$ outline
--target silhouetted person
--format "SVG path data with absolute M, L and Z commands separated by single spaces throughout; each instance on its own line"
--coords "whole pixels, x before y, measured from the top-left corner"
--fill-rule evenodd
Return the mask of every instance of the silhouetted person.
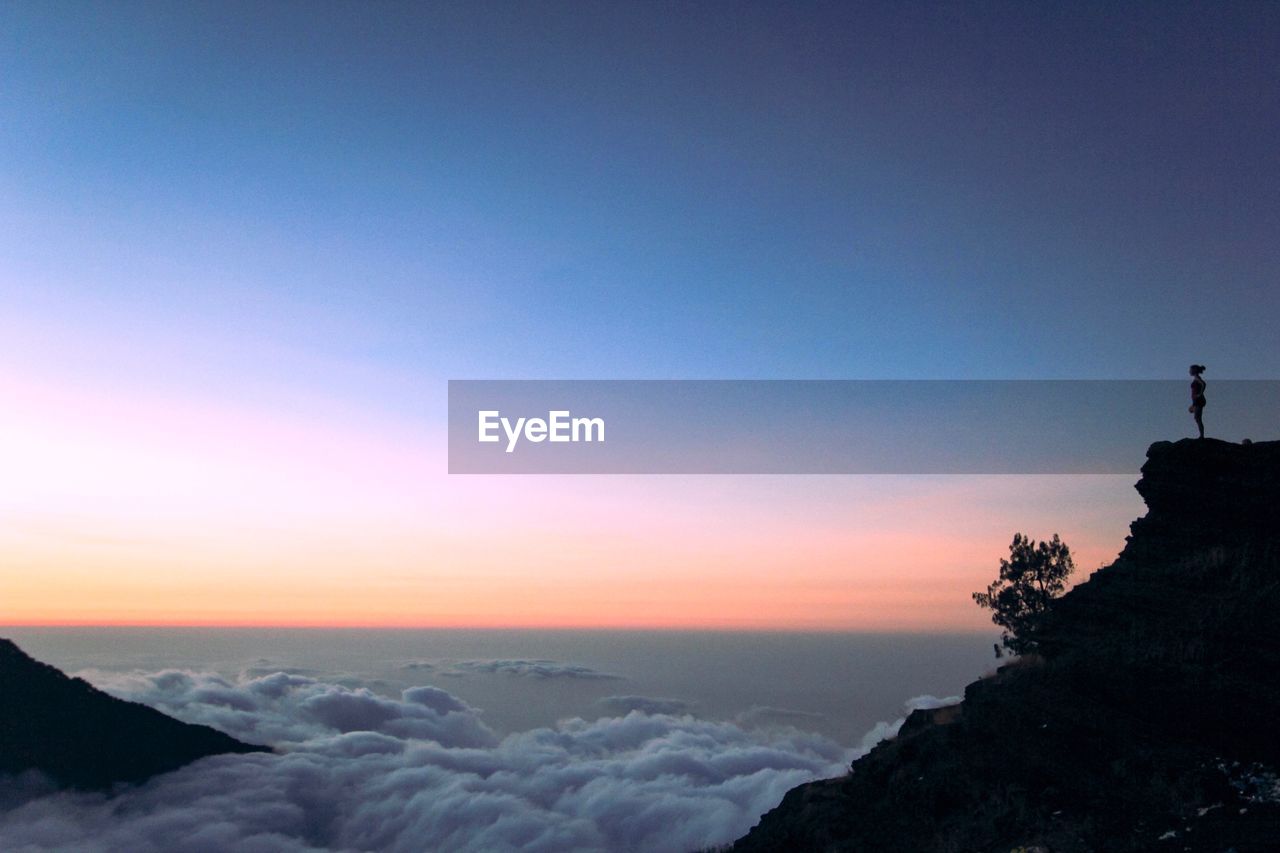
M 1206 405 L 1205 389 L 1207 384 L 1202 375 L 1206 369 L 1205 365 L 1192 364 L 1189 369 L 1189 373 L 1193 378 L 1190 386 L 1192 403 L 1188 410 L 1193 415 L 1199 431 L 1199 438 L 1204 439 L 1203 411 Z

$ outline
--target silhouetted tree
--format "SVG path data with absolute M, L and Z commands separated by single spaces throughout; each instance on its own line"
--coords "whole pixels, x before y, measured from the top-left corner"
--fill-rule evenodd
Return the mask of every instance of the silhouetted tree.
M 1035 650 L 1041 620 L 1050 607 L 1052 600 L 1063 593 L 1066 579 L 1075 568 L 1069 550 L 1056 533 L 1049 542 L 1037 542 L 1018 532 L 1011 543 L 1009 559 L 1001 559 L 999 577 L 983 592 L 973 593 L 973 599 L 981 607 L 992 610 L 992 621 L 1004 629 L 1002 644 L 1016 655 Z

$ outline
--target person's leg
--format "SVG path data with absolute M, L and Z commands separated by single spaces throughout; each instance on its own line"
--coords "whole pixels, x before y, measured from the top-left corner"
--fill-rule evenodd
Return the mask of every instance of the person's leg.
M 1202 418 L 1203 408 L 1201 407 L 1196 407 L 1194 414 L 1194 418 L 1199 432 L 1199 438 L 1204 439 L 1204 427 Z

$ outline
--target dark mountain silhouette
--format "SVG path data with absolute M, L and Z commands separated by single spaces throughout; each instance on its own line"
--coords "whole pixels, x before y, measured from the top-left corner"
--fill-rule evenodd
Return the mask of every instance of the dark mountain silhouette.
M 735 851 L 1034 851 L 1280 851 L 1280 733 L 1280 442 L 1237 445 L 1210 439 L 1152 444 L 1137 487 L 1150 511 L 1131 525 L 1131 535 L 1118 559 L 1057 601 L 1037 655 L 1020 658 L 967 688 L 961 706 L 912 713 L 898 735 L 855 762 L 849 776 L 799 786 L 731 848 Z
M 199 758 L 220 753 L 262 751 L 266 748 L 245 743 L 207 726 L 183 723 L 149 707 L 110 696 L 79 678 L 70 678 L 57 669 L 32 659 L 10 640 L 0 638 L 0 773 L 15 773 L 38 769 L 60 785 L 78 788 L 106 788 L 117 782 L 138 782 L 156 774 L 172 770 Z

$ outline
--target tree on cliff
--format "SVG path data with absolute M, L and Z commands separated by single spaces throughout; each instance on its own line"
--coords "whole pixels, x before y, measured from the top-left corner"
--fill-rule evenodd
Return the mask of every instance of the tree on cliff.
M 1056 533 L 1049 542 L 1037 542 L 1017 532 L 1010 547 L 1010 559 L 1001 559 L 999 577 L 983 592 L 973 593 L 973 599 L 981 607 L 992 610 L 992 621 L 1003 629 L 1002 645 L 1017 655 L 1036 650 L 1036 634 L 1042 619 L 1054 599 L 1063 593 L 1066 580 L 1075 567 L 1068 547 Z

